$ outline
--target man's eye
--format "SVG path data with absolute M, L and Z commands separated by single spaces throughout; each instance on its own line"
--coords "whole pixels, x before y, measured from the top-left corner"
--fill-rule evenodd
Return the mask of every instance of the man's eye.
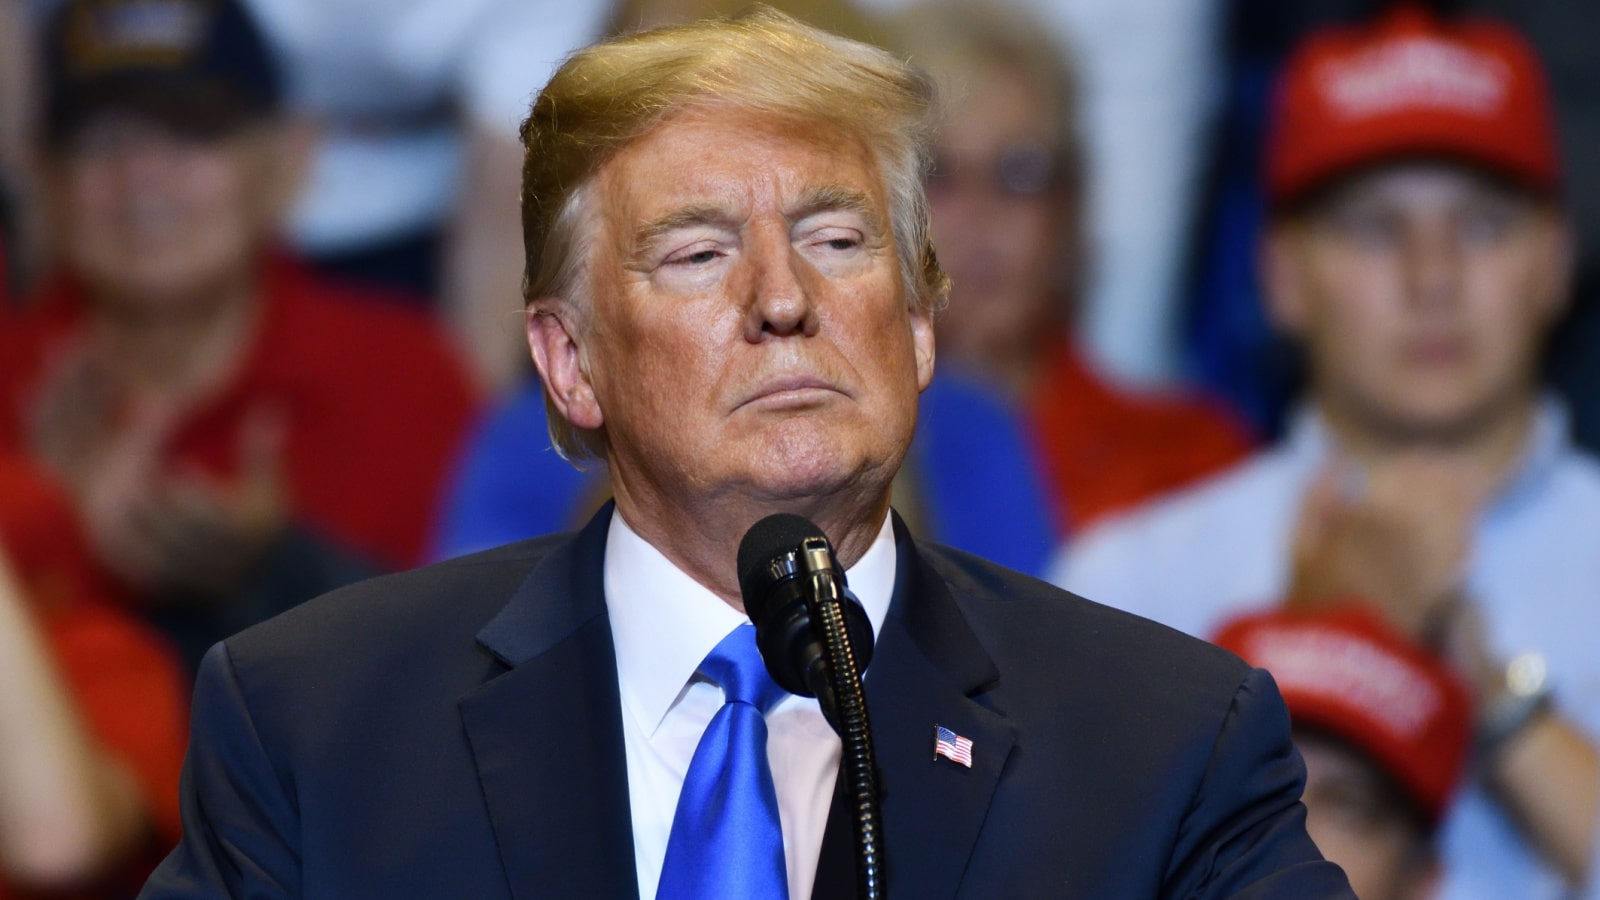
M 824 230 L 812 236 L 810 243 L 813 247 L 830 252 L 848 252 L 861 246 L 862 240 L 859 234 L 847 229 L 830 228 Z
M 1381 246 L 1389 244 L 1396 240 L 1400 229 L 1393 217 L 1379 213 L 1362 211 L 1345 214 L 1334 219 L 1334 228 L 1345 238 L 1366 246 Z
M 668 264 L 675 265 L 689 265 L 694 266 L 706 264 L 715 260 L 719 254 L 715 249 L 705 249 L 674 257 L 668 260 Z
M 1496 208 L 1470 210 L 1460 221 L 1460 233 L 1465 240 L 1480 242 L 1494 242 L 1502 238 L 1510 231 L 1513 221 L 1513 216 L 1510 211 Z

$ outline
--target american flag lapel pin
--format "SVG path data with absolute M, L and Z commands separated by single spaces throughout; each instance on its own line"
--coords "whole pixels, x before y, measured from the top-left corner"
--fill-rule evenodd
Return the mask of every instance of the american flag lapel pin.
M 972 765 L 972 741 L 955 733 L 941 725 L 936 725 L 934 750 L 935 760 L 941 756 L 970 769 Z

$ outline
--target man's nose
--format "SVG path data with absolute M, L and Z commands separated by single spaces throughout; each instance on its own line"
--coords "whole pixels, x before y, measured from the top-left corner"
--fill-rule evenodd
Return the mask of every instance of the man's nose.
M 750 299 L 745 331 L 746 340 L 757 343 L 766 336 L 815 336 L 820 324 L 808 281 L 816 275 L 785 237 L 782 241 L 773 240 L 753 241 L 747 260 L 752 269 L 749 289 Z
M 1408 283 L 1408 296 L 1412 304 L 1421 307 L 1432 307 L 1450 304 L 1459 295 L 1463 250 L 1448 229 L 1439 227 L 1413 228 L 1406 245 L 1406 271 Z
M 99 150 L 99 157 L 109 163 L 120 177 L 134 183 L 165 175 L 176 169 L 187 148 L 177 139 L 154 129 L 127 129 L 105 139 Z

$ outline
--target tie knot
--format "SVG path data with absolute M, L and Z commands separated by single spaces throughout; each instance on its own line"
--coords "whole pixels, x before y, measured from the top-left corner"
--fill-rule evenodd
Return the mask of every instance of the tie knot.
M 698 670 L 701 674 L 717 683 L 724 690 L 725 702 L 742 702 L 755 707 L 764 715 L 785 696 L 785 692 L 771 678 L 756 646 L 754 625 L 744 624 L 734 629 L 705 657 Z

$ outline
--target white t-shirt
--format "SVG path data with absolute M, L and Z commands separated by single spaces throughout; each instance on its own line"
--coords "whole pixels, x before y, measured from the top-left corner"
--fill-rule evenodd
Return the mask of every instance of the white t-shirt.
M 1329 456 L 1329 439 L 1319 419 L 1302 412 L 1285 442 L 1200 485 L 1095 528 L 1071 544 L 1052 566 L 1049 579 L 1063 588 L 1204 638 L 1213 636 L 1223 622 L 1248 610 L 1278 602 L 1287 588 L 1291 538 L 1303 496 Z M 1558 708 L 1593 739 L 1600 738 L 1600 463 L 1571 446 L 1565 412 L 1553 401 L 1546 402 L 1517 475 L 1488 508 L 1478 527 L 1467 580 L 1467 593 L 1481 609 L 1493 650 L 1504 658 L 1532 650 L 1544 655 Z M 1443 830 L 1444 900 L 1538 900 L 1568 896 L 1559 875 L 1531 854 L 1484 791 L 1474 783 L 1465 788 Z M 1592 894 L 1600 899 L 1599 878 Z

